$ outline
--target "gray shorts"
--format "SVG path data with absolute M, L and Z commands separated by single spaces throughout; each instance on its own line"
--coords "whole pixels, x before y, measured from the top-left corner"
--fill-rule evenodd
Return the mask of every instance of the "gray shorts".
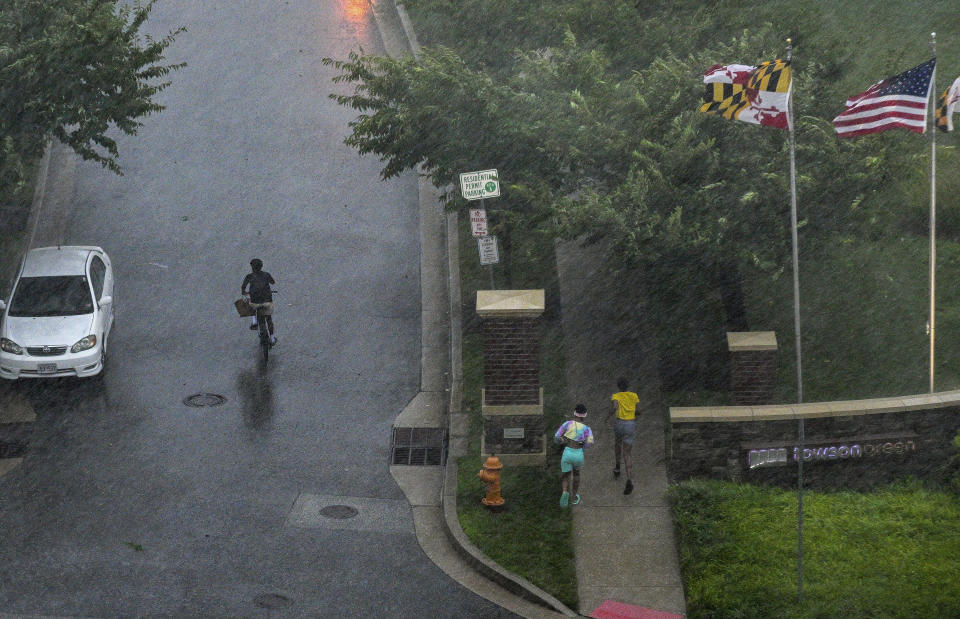
M 632 446 L 635 432 L 635 420 L 624 420 L 619 418 L 615 418 L 613 427 L 615 436 L 621 439 L 624 444 Z

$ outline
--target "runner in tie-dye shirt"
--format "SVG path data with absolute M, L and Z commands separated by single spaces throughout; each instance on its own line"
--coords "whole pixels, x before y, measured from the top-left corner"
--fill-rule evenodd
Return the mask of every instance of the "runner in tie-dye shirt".
M 562 475 L 561 482 L 562 492 L 560 502 L 561 507 L 568 507 L 570 499 L 570 493 L 574 495 L 573 505 L 580 504 L 580 497 L 578 493 L 580 482 L 580 470 L 583 466 L 584 462 L 583 450 L 593 444 L 594 440 L 591 430 L 583 421 L 587 414 L 586 407 L 582 404 L 577 404 L 574 410 L 573 419 L 567 421 L 562 424 L 555 434 L 554 441 L 565 446 L 561 459 L 561 469 Z

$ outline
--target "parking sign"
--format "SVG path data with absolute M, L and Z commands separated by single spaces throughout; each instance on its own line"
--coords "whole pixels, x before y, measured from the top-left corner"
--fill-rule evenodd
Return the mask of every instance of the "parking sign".
M 461 192 L 463 197 L 468 200 L 473 200 L 500 196 L 500 191 L 498 174 L 496 169 L 464 173 L 460 174 Z
M 485 209 L 469 209 L 469 213 L 472 235 L 474 237 L 482 237 L 488 235 L 487 215 Z
M 480 265 L 490 265 L 499 263 L 497 240 L 497 236 L 484 236 L 478 238 L 478 246 L 480 257 Z

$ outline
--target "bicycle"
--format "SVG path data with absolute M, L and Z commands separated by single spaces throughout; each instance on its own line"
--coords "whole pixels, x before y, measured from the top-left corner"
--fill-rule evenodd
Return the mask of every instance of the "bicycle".
M 267 315 L 262 312 L 264 308 L 262 303 L 251 303 L 249 304 L 254 307 L 260 344 L 263 360 L 266 363 L 269 357 L 269 351 L 273 344 L 266 318 Z M 271 290 L 271 293 L 276 294 L 277 290 Z

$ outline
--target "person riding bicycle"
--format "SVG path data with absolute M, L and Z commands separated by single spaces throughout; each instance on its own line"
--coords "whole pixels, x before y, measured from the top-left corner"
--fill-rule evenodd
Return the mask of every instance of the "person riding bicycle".
M 241 292 L 242 296 L 248 296 L 248 286 L 249 288 L 249 302 L 254 309 L 261 308 L 271 339 L 272 344 L 276 343 L 276 337 L 274 333 L 274 325 L 272 317 L 273 305 L 272 292 L 270 286 L 276 282 L 268 272 L 262 270 L 263 266 L 262 260 L 255 258 L 250 261 L 252 272 L 246 275 L 242 283 Z M 258 329 L 256 314 L 253 315 L 250 330 Z

